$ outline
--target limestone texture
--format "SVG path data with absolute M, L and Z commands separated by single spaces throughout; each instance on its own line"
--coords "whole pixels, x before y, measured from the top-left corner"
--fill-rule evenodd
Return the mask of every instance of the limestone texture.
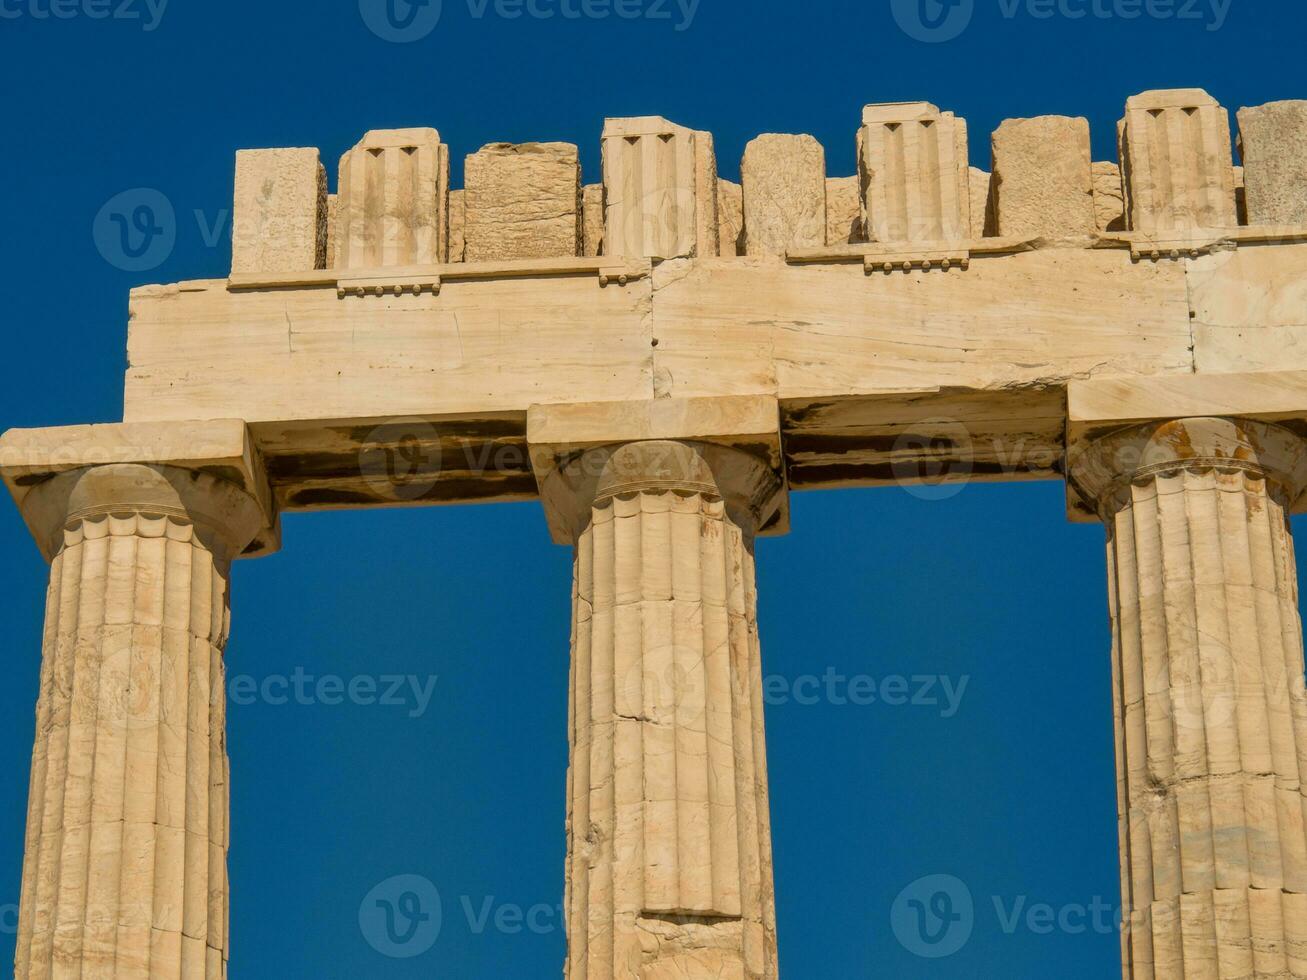
M 833 245 L 855 243 L 865 240 L 862 231 L 860 189 L 858 176 L 827 178 L 825 182 L 826 200 L 826 244 Z
M 1120 149 L 1129 228 L 1136 231 L 1181 237 L 1207 229 L 1237 227 L 1231 145 L 1228 112 L 1202 89 L 1153 90 L 1129 98 L 1119 131 Z
M 728 257 L 744 254 L 742 185 L 719 177 L 717 193 L 719 239 L 719 256 Z
M 449 152 L 435 129 L 372 130 L 341 159 L 338 185 L 337 224 L 339 231 L 335 268 L 350 270 L 431 264 L 444 261 L 448 253 Z
M 338 245 L 338 195 L 330 194 L 327 198 L 327 238 L 325 262 L 325 268 L 331 269 L 335 267 L 335 258 Z
M 747 255 L 783 255 L 791 249 L 826 245 L 825 153 L 822 147 L 812 135 L 764 134 L 746 144 L 741 166 L 745 242 Z
M 464 262 L 466 249 L 465 232 L 465 192 L 461 190 L 451 190 L 449 194 L 449 242 L 446 260 L 450 262 Z
M 998 236 L 1043 236 L 1051 238 L 1092 235 L 1096 227 L 1089 125 L 1087 119 L 1058 116 L 1043 116 L 1027 119 L 1005 120 L 992 136 L 994 211 Z
M 863 191 L 863 221 L 869 240 L 881 242 L 924 241 L 934 242 L 963 240 L 971 236 L 970 181 L 967 146 L 966 121 L 923 101 L 869 105 L 864 108 L 858 140 L 859 174 Z
M 15 971 L 18 980 L 67 975 L 223 979 L 227 960 L 228 761 L 225 746 L 224 648 L 228 632 L 228 579 L 231 558 L 251 539 L 261 519 L 255 501 L 231 484 L 199 473 L 129 464 L 113 464 L 61 473 L 29 493 L 23 508 L 59 518 L 50 528 L 62 537 L 51 564 L 29 800 Z
M 465 158 L 464 183 L 466 262 L 581 255 L 583 251 L 580 169 L 576 145 L 563 143 L 491 143 Z
M 1307 699 L 1303 687 L 1303 648 L 1288 507 L 1307 484 L 1307 444 L 1289 430 L 1258 422 L 1195 417 L 1119 431 L 1071 455 L 1070 479 L 1100 513 L 1107 528 L 1122 883 L 1125 909 L 1122 951 L 1125 978 L 1300 977 L 1307 969 L 1307 847 L 1302 776 L 1307 742 Z
M 712 134 L 695 131 L 654 116 L 606 119 L 601 143 L 605 189 L 605 255 L 633 257 L 668 258 L 680 256 L 708 256 L 718 254 L 717 177 Z
M 575 553 L 567 836 L 568 977 L 607 980 L 634 978 L 730 977 L 751 980 L 777 977 L 774 903 L 753 554 L 753 500 L 757 483 L 773 478 L 738 450 L 654 440 L 591 451 L 595 481 L 581 480 Z
M 1125 215 L 1124 195 L 1119 164 L 1112 162 L 1094 162 L 1093 167 L 1093 192 L 1096 226 L 1099 231 L 1124 231 L 1126 222 Z
M 236 272 L 291 272 L 325 268 L 328 236 L 327 176 L 316 149 L 290 148 L 237 151 L 232 233 L 232 269 Z
M 969 166 L 970 226 L 970 238 L 982 238 L 991 232 L 993 222 L 991 213 L 992 209 L 993 178 L 991 173 Z
M 1273 102 L 1257 107 L 1240 109 L 1238 115 L 1240 156 L 1243 162 L 1248 225 L 1307 224 L 1307 100 Z
M 582 189 L 582 227 L 583 247 L 582 254 L 586 256 L 597 256 L 602 254 L 603 234 L 604 228 L 603 201 L 604 191 L 602 183 L 584 185 Z

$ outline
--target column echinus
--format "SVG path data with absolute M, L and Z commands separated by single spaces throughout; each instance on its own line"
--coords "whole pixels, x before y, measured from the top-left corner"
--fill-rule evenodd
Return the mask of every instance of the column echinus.
M 573 631 L 570 680 L 566 906 L 569 980 L 764 980 L 777 976 L 776 934 L 754 564 L 755 537 L 785 531 L 788 513 L 780 453 L 778 404 L 775 399 L 745 397 L 532 407 L 527 435 L 553 540 L 574 547 Z
M 1307 443 L 1291 430 L 1266 422 L 1214 417 L 1191 417 L 1129 426 L 1071 441 L 1067 477 L 1075 492 L 1106 526 L 1123 901 L 1123 972 L 1127 978 L 1307 977 L 1307 852 L 1302 775 L 1307 761 L 1307 704 L 1295 565 L 1288 521 L 1289 507 L 1307 485 Z
M 233 557 L 275 549 L 277 528 L 258 457 L 241 422 L 120 424 L 9 431 L 0 441 L 0 472 L 50 566 L 16 946 L 15 977 L 218 978 L 226 976 L 227 935 L 228 764 L 225 747 L 223 647 L 228 633 L 228 576 Z

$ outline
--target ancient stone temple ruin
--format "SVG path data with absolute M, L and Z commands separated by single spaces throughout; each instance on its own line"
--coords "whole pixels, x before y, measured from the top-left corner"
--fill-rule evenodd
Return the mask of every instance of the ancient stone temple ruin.
M 654 116 L 605 120 L 601 183 L 583 184 L 575 145 L 491 143 L 465 159 L 463 188 L 451 188 L 449 150 L 435 128 L 371 131 L 340 160 L 334 195 L 316 149 L 247 150 L 237 154 L 232 271 L 228 278 L 139 288 L 132 294 L 122 423 L 7 432 L 0 442 L 2 476 L 50 567 L 18 937 L 16 977 L 218 978 L 226 975 L 228 819 L 223 670 L 232 561 L 276 551 L 283 511 L 540 499 L 549 534 L 575 553 L 565 896 L 571 980 L 759 980 L 778 976 L 755 577 L 756 539 L 787 532 L 790 491 L 934 480 L 1065 479 L 1069 518 L 1105 525 L 1115 715 L 1126 978 L 1307 977 L 1307 699 L 1290 516 L 1307 491 L 1307 101 L 1239 110 L 1237 167 L 1228 112 L 1201 89 L 1150 91 L 1129 99 L 1119 129 L 1119 162 L 1094 162 L 1087 122 L 1059 116 L 1005 121 L 993 135 L 990 171 L 970 166 L 966 121 L 925 102 L 867 105 L 856 130 L 857 175 L 828 177 L 822 145 L 807 135 L 761 135 L 745 148 L 739 185 L 718 177 L 713 136 Z

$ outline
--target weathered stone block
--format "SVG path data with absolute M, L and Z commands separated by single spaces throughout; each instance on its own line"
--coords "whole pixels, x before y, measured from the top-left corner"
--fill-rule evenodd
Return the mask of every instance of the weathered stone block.
M 662 258 L 716 255 L 718 250 L 718 221 L 716 211 L 717 174 L 711 134 L 691 130 L 655 116 L 606 119 L 602 138 L 603 168 L 605 191 L 605 255 Z
M 602 183 L 584 185 L 582 189 L 582 221 L 583 255 L 592 257 L 602 254 L 604 220 L 603 213 L 603 187 Z
M 327 198 L 327 225 L 326 268 L 330 269 L 335 268 L 335 259 L 338 246 L 338 205 L 339 199 L 337 194 L 329 194 Z
M 741 168 L 746 253 L 750 255 L 784 255 L 790 248 L 819 247 L 826 243 L 825 151 L 814 137 L 804 134 L 764 134 L 749 142 L 745 148 Z
M 1134 231 L 1182 235 L 1204 229 L 1237 227 L 1232 157 L 1228 113 L 1202 89 L 1152 90 L 1129 98 L 1119 133 L 1128 226 Z
M 1307 100 L 1273 102 L 1257 107 L 1239 109 L 1238 115 L 1240 153 L 1244 166 L 1248 223 L 1254 225 L 1277 224 L 1307 224 Z
M 1095 229 L 1095 219 L 1089 125 L 1087 119 L 1058 116 L 1044 116 L 1026 119 L 1005 120 L 992 136 L 994 209 L 997 234 L 1005 236 L 1028 235 L 1059 237 L 1090 235 Z
M 826 244 L 832 245 L 854 243 L 865 240 L 862 232 L 860 187 L 858 176 L 827 178 L 825 182 L 826 192 Z
M 744 254 L 742 185 L 719 177 L 717 193 L 719 256 L 735 256 Z
M 991 207 L 992 199 L 992 174 L 974 167 L 969 167 L 970 225 L 971 238 L 983 238 L 992 231 Z
M 863 192 L 863 223 L 870 241 L 954 241 L 968 238 L 971 230 L 969 174 L 966 121 L 949 112 L 943 112 L 925 101 L 869 105 L 864 108 L 858 148 L 859 171 Z
M 233 222 L 232 272 L 241 273 L 266 272 L 271 273 L 306 271 L 325 267 L 327 243 L 327 178 L 316 148 L 286 148 L 238 151 L 236 158 Z
M 467 262 L 580 255 L 582 246 L 580 165 L 576 145 L 561 143 L 491 143 L 466 158 L 464 176 L 465 231 L 465 255 Z
M 1093 177 L 1093 192 L 1096 226 L 1101 231 L 1124 231 L 1126 226 L 1124 196 L 1120 168 L 1115 162 L 1095 162 L 1092 169 Z
M 449 195 L 449 242 L 446 261 L 453 262 L 464 262 L 465 250 L 465 221 L 466 217 L 465 200 L 465 192 L 461 190 L 450 190 Z
M 353 269 L 429 264 L 444 261 L 448 253 L 448 151 L 436 130 L 427 128 L 371 131 L 341 159 L 338 193 L 339 244 L 336 251 L 336 268 Z

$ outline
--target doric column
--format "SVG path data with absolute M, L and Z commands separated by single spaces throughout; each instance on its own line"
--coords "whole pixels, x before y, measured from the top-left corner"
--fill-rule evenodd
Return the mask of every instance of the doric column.
M 228 578 L 231 561 L 268 526 L 266 504 L 239 484 L 241 453 L 221 467 L 233 477 L 169 465 L 119 462 L 75 467 L 14 465 L 15 445 L 26 433 L 5 436 L 5 475 L 42 550 L 51 561 L 31 773 L 15 968 L 18 980 L 45 978 L 218 978 L 226 976 L 227 932 L 228 763 L 225 748 L 225 689 L 222 653 L 228 630 Z M 49 430 L 38 430 L 39 449 L 20 445 L 16 453 L 51 460 Z M 91 430 L 83 427 L 67 436 L 72 444 Z
M 1307 484 L 1307 444 L 1285 428 L 1261 422 L 1202 417 L 1135 425 L 1072 446 L 1067 475 L 1075 491 L 1098 513 L 1107 528 L 1123 903 L 1123 971 L 1126 978 L 1307 977 L 1307 853 L 1302 776 L 1307 759 L 1307 704 L 1301 627 L 1288 507 Z
M 546 476 L 541 489 L 553 522 L 564 527 L 575 546 L 568 794 L 567 924 L 569 945 L 566 975 L 571 980 L 760 980 L 777 976 L 775 920 L 753 550 L 756 530 L 776 512 L 781 480 L 765 460 L 742 450 L 702 442 L 653 439 L 592 448 L 573 456 Z

